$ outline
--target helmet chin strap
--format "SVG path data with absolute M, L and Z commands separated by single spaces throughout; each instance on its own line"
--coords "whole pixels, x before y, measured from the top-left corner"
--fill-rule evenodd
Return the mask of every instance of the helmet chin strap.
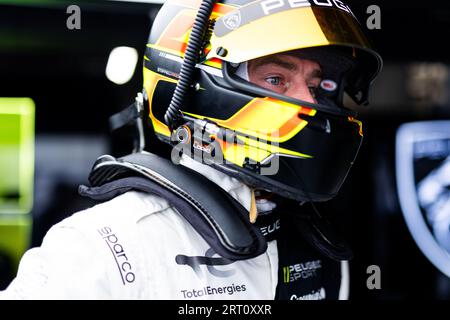
M 249 213 L 249 219 L 252 224 L 254 224 L 256 221 L 258 213 L 257 210 L 255 195 L 255 190 L 253 189 L 251 189 L 251 203 Z

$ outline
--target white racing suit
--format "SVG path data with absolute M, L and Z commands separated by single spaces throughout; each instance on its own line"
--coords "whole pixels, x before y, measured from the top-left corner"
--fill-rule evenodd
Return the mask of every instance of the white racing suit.
M 302 260 L 293 260 L 287 265 L 279 265 L 277 240 L 270 240 L 266 252 L 252 259 L 237 261 L 231 261 L 218 256 L 195 229 L 162 198 L 142 192 L 130 191 L 111 200 L 75 214 L 52 227 L 45 236 L 41 246 L 27 251 L 21 260 L 17 276 L 5 291 L 0 291 L 0 299 L 239 299 L 258 299 L 265 300 L 277 298 L 292 299 L 346 299 L 348 295 L 349 279 L 347 262 L 336 262 L 338 271 L 328 281 L 326 262 L 307 253 Z M 251 190 L 239 181 L 205 165 L 183 158 L 181 163 L 202 174 L 217 184 L 249 210 L 251 201 Z M 281 284 L 286 285 L 296 284 L 300 291 L 281 295 L 276 290 Z M 267 234 L 278 228 L 279 224 L 265 227 L 263 233 Z

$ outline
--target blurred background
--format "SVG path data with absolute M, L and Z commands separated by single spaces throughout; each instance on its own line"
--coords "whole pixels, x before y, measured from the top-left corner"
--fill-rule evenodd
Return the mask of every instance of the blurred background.
M 161 5 L 158 1 L 115 1 L 13 0 L 0 2 L 0 289 L 5 288 L 15 275 L 18 261 L 26 248 L 39 246 L 47 230 L 54 224 L 77 211 L 95 204 L 77 193 L 78 185 L 87 183 L 87 177 L 94 160 L 102 154 L 122 155 L 132 150 L 128 137 L 109 134 L 108 117 L 131 103 L 142 85 L 142 58 L 152 21 Z M 404 0 L 391 1 L 359 0 L 347 2 L 364 27 L 371 14 L 366 11 L 370 5 L 378 5 L 381 15 L 379 29 L 365 29 L 384 60 L 384 68 L 371 91 L 371 105 L 359 115 L 364 127 L 364 142 L 356 162 L 339 196 L 334 200 L 319 205 L 320 209 L 327 212 L 352 245 L 355 257 L 351 262 L 351 300 L 392 299 L 450 299 L 450 279 L 430 261 L 415 241 L 405 221 L 397 190 L 396 135 L 398 129 L 404 122 L 450 120 L 449 67 L 450 57 L 445 34 L 450 28 L 450 3 L 445 1 L 417 4 Z M 433 171 L 450 153 L 450 143 L 444 143 L 439 156 L 434 155 L 434 162 L 416 173 L 415 181 Z M 379 265 L 381 272 L 381 290 L 369 290 L 366 285 L 369 265 Z M 69 15 L 66 10 L 73 3 L 81 8 L 81 29 L 68 30 L 66 24 Z M 130 71 L 116 75 L 114 69 Z

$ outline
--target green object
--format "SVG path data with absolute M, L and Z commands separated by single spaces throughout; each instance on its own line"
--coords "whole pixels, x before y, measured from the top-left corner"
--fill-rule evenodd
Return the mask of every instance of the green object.
M 34 172 L 34 132 L 35 106 L 33 100 L 28 98 L 0 98 L 0 253 L 8 256 L 16 268 L 22 254 L 28 248 L 31 232 L 32 219 L 30 214 L 33 204 Z

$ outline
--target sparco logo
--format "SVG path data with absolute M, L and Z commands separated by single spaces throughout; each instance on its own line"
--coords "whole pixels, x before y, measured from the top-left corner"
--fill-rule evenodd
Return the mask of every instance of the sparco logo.
M 125 251 L 123 247 L 119 242 L 118 238 L 112 231 L 110 227 L 104 227 L 98 230 L 97 230 L 102 237 L 105 241 L 114 257 L 116 263 L 120 273 L 123 284 L 131 283 L 135 281 L 135 275 L 132 271 L 132 266 L 127 257 Z
M 299 279 L 305 279 L 317 276 L 317 270 L 321 268 L 321 260 L 316 260 L 283 267 L 283 277 L 284 283 L 294 282 Z

